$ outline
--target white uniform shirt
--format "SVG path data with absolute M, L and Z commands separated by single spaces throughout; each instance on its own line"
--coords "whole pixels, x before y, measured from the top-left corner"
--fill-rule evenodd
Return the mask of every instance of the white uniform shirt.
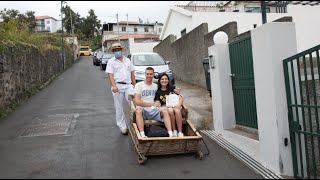
M 135 70 L 133 65 L 131 61 L 127 58 L 123 56 L 123 60 L 122 62 L 113 57 L 108 61 L 107 66 L 105 71 L 106 73 L 110 73 L 114 75 L 114 78 L 115 82 L 124 82 L 129 84 L 132 82 L 131 79 L 131 72 Z
M 136 93 L 141 95 L 141 100 L 144 102 L 150 103 L 154 103 L 155 94 L 158 88 L 158 85 L 154 83 L 153 83 L 150 85 L 145 84 L 145 82 L 143 81 L 138 83 L 137 83 L 134 89 Z

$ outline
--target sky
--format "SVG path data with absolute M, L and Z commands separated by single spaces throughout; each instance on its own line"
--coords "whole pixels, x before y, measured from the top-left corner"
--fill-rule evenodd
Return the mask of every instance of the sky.
M 138 22 L 140 17 L 145 23 L 148 19 L 150 23 L 157 21 L 160 23 L 165 23 L 166 18 L 167 18 L 170 6 L 175 5 L 186 5 L 189 1 L 66 1 L 66 4 L 71 7 L 72 10 L 79 13 L 82 18 L 88 16 L 88 11 L 92 8 L 100 21 L 101 19 L 101 23 L 108 22 L 117 22 L 116 14 L 119 14 L 119 21 L 127 21 L 127 13 L 128 15 L 128 20 L 131 21 Z M 34 11 L 36 16 L 47 15 L 52 17 L 60 21 L 60 11 L 61 1 L 0 1 L 0 10 L 7 9 L 12 9 L 19 10 L 20 13 L 24 13 L 29 10 Z

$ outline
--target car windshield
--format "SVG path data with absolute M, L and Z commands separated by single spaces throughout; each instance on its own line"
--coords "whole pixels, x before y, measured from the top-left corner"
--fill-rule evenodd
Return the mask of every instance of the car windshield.
M 81 48 L 80 51 L 89 51 L 89 48 Z
M 165 65 L 165 61 L 157 54 L 140 54 L 136 55 L 132 55 L 133 64 L 136 66 L 156 66 Z
M 102 58 L 110 59 L 111 58 L 115 55 L 112 54 L 103 54 L 103 57 Z

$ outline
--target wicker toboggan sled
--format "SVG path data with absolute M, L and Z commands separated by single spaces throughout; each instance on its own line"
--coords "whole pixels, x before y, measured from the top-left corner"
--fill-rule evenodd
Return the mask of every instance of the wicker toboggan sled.
M 136 153 L 139 164 L 143 164 L 147 160 L 147 156 L 162 155 L 176 154 L 193 153 L 195 154 L 197 158 L 201 160 L 203 157 L 203 153 L 201 152 L 199 144 L 202 139 L 202 137 L 199 132 L 197 132 L 192 123 L 188 119 L 188 109 L 183 104 L 182 108 L 183 126 L 182 125 L 184 137 L 154 137 L 142 138 L 140 134 L 136 123 L 135 114 L 135 106 L 133 96 L 129 96 L 130 101 L 130 121 L 128 125 L 129 127 L 129 138 L 134 149 Z M 165 127 L 164 124 L 154 120 L 145 120 L 144 122 L 145 126 L 149 126 L 154 125 Z

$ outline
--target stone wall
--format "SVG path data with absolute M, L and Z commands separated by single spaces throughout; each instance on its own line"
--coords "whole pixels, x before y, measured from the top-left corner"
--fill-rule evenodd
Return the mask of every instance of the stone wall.
M 22 43 L 0 43 L 0 112 L 8 111 L 13 104 L 18 102 L 29 95 L 33 92 L 38 89 L 44 84 L 52 78 L 58 74 L 62 72 L 62 63 L 61 59 L 60 50 L 56 49 L 39 50 L 37 47 L 28 44 Z M 66 69 L 73 64 L 73 57 L 72 52 L 67 49 L 65 54 L 66 56 Z
M 230 40 L 237 35 L 237 26 L 236 22 L 230 22 L 219 28 L 209 33 L 208 32 L 208 24 L 204 23 L 200 25 L 188 33 L 177 40 L 173 35 L 170 35 L 156 46 L 154 47 L 153 51 L 159 54 L 166 60 L 171 61 L 170 67 L 174 73 L 175 79 L 197 86 L 204 88 L 206 88 L 205 74 L 202 61 L 203 59 L 208 57 L 208 49 L 213 43 L 213 37 L 215 33 L 219 31 L 223 31 L 227 33 Z

